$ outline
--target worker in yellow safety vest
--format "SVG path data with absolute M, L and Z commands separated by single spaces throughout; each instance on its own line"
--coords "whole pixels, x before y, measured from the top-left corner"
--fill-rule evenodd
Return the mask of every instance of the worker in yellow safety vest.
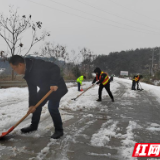
M 82 91 L 84 90 L 80 89 L 81 84 L 82 86 L 82 82 L 85 78 L 86 80 L 86 76 L 83 75 L 77 78 L 78 90 L 78 91 Z
M 94 79 L 92 83 L 93 84 L 96 82 L 97 85 L 98 83 L 99 85 L 99 89 L 98 94 L 99 92 L 99 99 L 98 97 L 97 101 L 102 101 L 102 91 L 104 87 L 105 87 L 105 88 L 109 95 L 112 100 L 112 102 L 114 102 L 114 98 L 111 91 L 110 90 L 110 83 L 108 74 L 102 71 L 101 70 L 101 69 L 97 67 L 96 69 L 95 67 L 94 73 L 96 73 L 96 77 Z M 97 82 L 96 81 L 99 81 Z

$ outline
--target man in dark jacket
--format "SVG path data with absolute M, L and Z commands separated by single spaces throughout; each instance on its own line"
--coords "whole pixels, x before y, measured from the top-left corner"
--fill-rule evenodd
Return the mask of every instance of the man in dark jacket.
M 132 88 L 130 89 L 135 90 L 135 84 L 136 86 L 135 79 L 136 76 L 133 76 L 132 83 Z
M 102 91 L 104 87 L 105 87 L 105 88 L 109 95 L 112 100 L 112 102 L 114 102 L 114 98 L 111 91 L 110 90 L 110 83 L 108 74 L 101 71 L 101 69 L 97 67 L 94 71 L 95 74 L 96 72 L 96 77 L 94 79 L 92 83 L 93 84 L 97 81 L 99 81 L 95 84 L 99 84 L 99 92 L 98 90 L 99 95 L 99 99 L 97 99 L 97 101 L 101 101 L 102 99 Z
M 32 116 L 31 125 L 28 127 L 20 129 L 22 133 L 26 133 L 34 131 L 38 129 L 38 126 L 42 109 L 42 108 L 47 101 L 49 101 L 48 106 L 49 111 L 52 118 L 55 129 L 55 131 L 51 138 L 57 139 L 63 136 L 63 126 L 61 117 L 59 111 L 59 106 L 60 100 L 67 92 L 67 88 L 65 83 L 63 79 L 60 74 L 60 70 L 58 66 L 55 64 L 50 62 L 46 62 L 42 60 L 38 59 L 30 58 L 24 58 L 18 55 L 15 55 L 10 58 L 9 62 L 13 70 L 19 74 L 24 74 L 24 78 L 26 81 L 28 85 L 29 93 L 29 108 L 28 112 L 33 113 Z M 35 110 L 34 111 L 34 107 L 36 104 L 49 90 L 53 90 L 55 92 L 52 92 L 50 96 Z M 39 91 L 37 93 L 37 87 L 39 87 Z

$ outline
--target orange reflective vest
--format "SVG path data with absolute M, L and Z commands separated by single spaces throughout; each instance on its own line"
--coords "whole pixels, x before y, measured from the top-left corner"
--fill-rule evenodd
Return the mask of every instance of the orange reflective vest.
M 139 74 L 136 78 L 135 76 L 135 81 L 138 81 L 139 79 Z
M 103 81 L 102 84 L 105 85 L 107 84 L 109 80 L 109 75 L 108 77 L 107 73 L 105 73 L 106 75 L 106 76 Z M 100 74 L 99 78 L 98 80 L 98 75 L 96 75 L 96 81 L 101 80 L 101 76 L 104 72 L 102 71 Z

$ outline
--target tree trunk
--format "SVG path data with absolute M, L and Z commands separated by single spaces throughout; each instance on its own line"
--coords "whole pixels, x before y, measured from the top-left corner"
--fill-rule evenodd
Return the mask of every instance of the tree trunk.
M 12 82 L 14 79 L 14 70 L 12 68 Z

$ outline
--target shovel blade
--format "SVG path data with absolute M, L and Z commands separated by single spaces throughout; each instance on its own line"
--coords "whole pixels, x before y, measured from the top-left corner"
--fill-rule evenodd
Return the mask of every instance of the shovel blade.
M 0 137 L 1 138 L 5 136 L 11 132 L 14 128 L 15 127 L 11 127 L 7 132 L 3 132 Z

